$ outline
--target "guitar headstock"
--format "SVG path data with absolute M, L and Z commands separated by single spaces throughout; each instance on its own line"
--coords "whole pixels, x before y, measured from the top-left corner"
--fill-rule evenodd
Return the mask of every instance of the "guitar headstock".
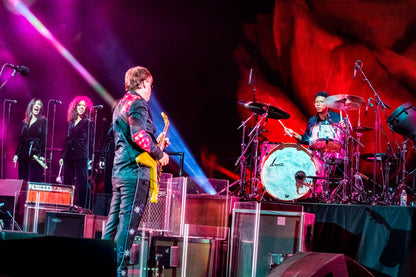
M 161 112 L 162 118 L 163 116 L 164 124 L 166 125 L 170 124 L 169 123 L 167 115 L 163 112 Z

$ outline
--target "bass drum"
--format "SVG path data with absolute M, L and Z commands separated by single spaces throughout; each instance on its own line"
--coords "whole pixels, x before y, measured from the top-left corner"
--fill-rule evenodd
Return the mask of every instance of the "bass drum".
M 310 152 L 302 146 L 292 143 L 287 143 L 276 146 L 266 157 L 262 163 L 260 176 L 262 184 L 270 195 L 282 201 L 292 201 L 294 200 L 308 197 L 313 186 L 309 178 L 305 178 L 303 181 L 299 181 L 294 177 L 304 174 L 306 176 L 315 176 L 320 175 L 320 167 L 319 163 L 315 161 Z

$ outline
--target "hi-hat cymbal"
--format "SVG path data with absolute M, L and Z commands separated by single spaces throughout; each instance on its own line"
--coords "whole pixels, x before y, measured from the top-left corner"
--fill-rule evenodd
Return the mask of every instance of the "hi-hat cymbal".
M 358 96 L 344 94 L 340 94 L 338 95 L 328 96 L 325 100 L 325 105 L 331 108 L 342 110 L 350 111 L 359 109 L 365 102 L 365 101 L 362 97 Z
M 355 126 L 357 127 L 353 127 L 353 130 L 357 132 L 365 132 L 374 130 L 374 128 L 363 126 Z
M 238 103 L 253 112 L 259 115 L 263 115 L 267 113 L 267 117 L 273 119 L 286 119 L 290 118 L 290 115 L 286 112 L 280 109 L 269 104 L 265 104 L 260 102 L 246 101 L 242 100 L 238 100 Z
M 385 161 L 389 158 L 392 163 L 394 163 L 398 162 L 391 156 L 386 153 L 376 153 L 376 160 L 379 161 Z M 364 154 L 360 155 L 360 158 L 365 161 L 370 162 L 374 162 L 374 153 L 366 153 L 368 154 Z

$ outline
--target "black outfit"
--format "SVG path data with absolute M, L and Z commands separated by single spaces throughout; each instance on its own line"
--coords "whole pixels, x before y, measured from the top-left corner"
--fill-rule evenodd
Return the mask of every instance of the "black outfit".
M 307 125 L 305 133 L 302 136 L 302 138 L 300 142 L 302 144 L 309 145 L 309 141 L 311 137 L 312 133 L 312 127 L 320 123 L 339 123 L 341 120 L 340 114 L 337 113 L 332 111 L 333 110 L 328 110 L 328 114 L 326 118 L 323 120 L 321 120 L 318 114 L 317 114 L 309 119 Z
M 119 267 L 119 274 L 125 275 L 130 258 L 130 250 L 138 227 L 146 205 L 149 191 L 149 169 L 138 165 L 135 161 L 136 156 L 146 151 L 156 160 L 163 158 L 163 153 L 157 145 L 155 134 L 156 129 L 153 123 L 152 118 L 148 104 L 142 97 L 135 92 L 130 91 L 125 94 L 115 109 L 113 115 L 113 122 L 115 146 L 115 151 L 114 164 L 112 174 L 113 192 L 108 220 L 106 226 L 103 236 L 104 239 L 114 239 L 117 245 L 117 260 Z
M 47 120 L 44 118 L 38 118 L 33 124 L 29 126 L 29 124 L 24 122 L 22 127 L 18 145 L 15 153 L 18 157 L 18 174 L 19 178 L 27 181 L 38 182 L 43 182 L 43 169 L 41 165 L 33 159 L 33 155 L 37 155 L 39 157 L 45 157 L 45 144 L 46 128 Z
M 112 189 L 112 184 L 111 180 L 112 176 L 112 172 L 114 156 L 115 147 L 114 144 L 114 138 L 113 125 L 111 124 L 104 142 L 104 146 L 102 150 L 100 158 L 100 162 L 104 162 L 105 166 L 104 167 L 104 193 L 111 193 Z
M 82 207 L 88 207 L 88 192 L 87 188 L 89 187 L 88 178 L 88 162 L 91 158 L 92 154 L 93 128 L 93 122 L 84 118 L 79 121 L 76 126 L 73 120 L 69 122 L 67 137 L 66 137 L 62 154 L 62 158 L 64 161 L 64 183 L 68 185 L 75 185 L 75 198 L 74 203 Z

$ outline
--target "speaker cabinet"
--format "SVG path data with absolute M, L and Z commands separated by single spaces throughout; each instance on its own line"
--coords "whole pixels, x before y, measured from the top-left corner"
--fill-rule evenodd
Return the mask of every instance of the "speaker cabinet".
M 225 276 L 226 261 L 227 251 L 223 249 L 225 242 L 220 240 L 196 238 L 190 238 L 186 241 L 180 237 L 168 237 L 154 236 L 149 240 L 149 234 L 139 233 L 132 247 L 140 250 L 136 258 L 134 254 L 132 263 L 137 264 L 137 266 L 133 266 L 133 270 L 139 270 L 142 276 L 163 276 L 167 277 L 184 276 L 194 276 L 217 277 Z
M 53 212 L 51 211 L 46 213 L 46 221 L 45 234 L 49 235 L 65 237 L 84 238 L 101 238 L 104 228 L 107 217 L 103 216 L 99 216 L 90 214 L 82 214 L 62 212 Z
M 46 230 L 46 216 L 47 212 L 57 212 L 62 211 L 67 208 L 56 206 L 42 205 L 38 207 L 30 204 L 25 204 L 24 220 L 23 225 L 23 231 L 28 232 L 32 232 L 40 234 L 45 234 Z
M 291 205 L 285 205 L 270 203 L 244 202 L 239 202 L 234 205 L 233 213 L 231 234 L 229 276 L 266 276 L 274 265 L 278 264 L 289 256 L 299 251 L 311 251 L 315 217 L 315 214 L 304 213 L 301 206 Z
M 21 227 L 23 223 L 24 205 L 25 196 L 23 191 L 27 190 L 27 185 L 26 181 L 22 180 L 12 179 L 4 179 L 0 181 L 0 204 L 2 205 L 0 208 L 0 219 L 2 223 L 2 229 L 7 230 L 14 230 L 13 221 L 10 215 L 15 219 L 17 224 Z
M 309 252 L 308 252 L 298 252 L 282 263 L 274 268 L 267 277 L 290 277 L 294 276 L 303 277 L 325 277 L 329 276 L 344 277 L 352 276 L 361 277 L 369 277 L 373 276 L 371 273 L 358 263 L 343 254 Z

